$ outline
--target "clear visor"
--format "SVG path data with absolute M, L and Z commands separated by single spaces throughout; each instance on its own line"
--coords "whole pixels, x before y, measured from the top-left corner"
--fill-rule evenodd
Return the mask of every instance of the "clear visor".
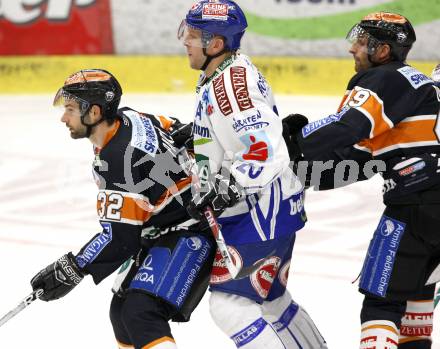
M 352 29 L 347 33 L 346 40 L 353 46 L 355 44 L 358 50 L 362 50 L 366 53 L 370 55 L 374 54 L 378 46 L 383 43 L 372 36 L 360 26 L 357 24 L 352 27 Z
M 437 82 L 440 82 L 440 64 L 438 64 L 434 69 L 431 75 L 432 79 Z
M 210 33 L 193 27 L 187 24 L 186 20 L 183 20 L 180 25 L 178 31 L 177 36 L 178 40 L 182 41 L 183 45 L 187 46 L 203 48 L 207 48 L 211 42 L 214 35 Z
M 54 97 L 53 106 L 63 108 L 68 108 L 66 107 L 74 108 L 72 109 L 78 108 L 79 111 L 81 115 L 85 113 L 89 108 L 90 107 L 90 103 L 64 90 L 64 88 L 60 88 Z

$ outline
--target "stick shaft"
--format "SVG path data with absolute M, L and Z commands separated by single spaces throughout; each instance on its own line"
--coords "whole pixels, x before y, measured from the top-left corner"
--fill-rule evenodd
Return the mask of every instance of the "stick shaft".
M 10 320 L 12 318 L 23 310 L 33 302 L 39 298 L 43 293 L 43 289 L 37 289 L 31 293 L 19 303 L 20 304 L 10 311 L 0 319 L 0 327 Z

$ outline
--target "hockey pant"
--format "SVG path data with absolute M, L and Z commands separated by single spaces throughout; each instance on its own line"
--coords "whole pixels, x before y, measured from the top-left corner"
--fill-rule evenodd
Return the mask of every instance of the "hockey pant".
M 249 299 L 236 295 L 215 291 L 211 293 L 210 302 L 210 310 L 213 320 L 220 329 L 233 340 L 237 348 L 250 349 L 322 349 L 328 347 L 310 317 L 299 305 L 292 301 L 290 294 L 286 291 L 283 295 L 275 300 L 261 304 Z
M 181 322 L 188 321 L 192 312 L 198 304 L 207 288 L 213 259 L 215 251 L 213 237 L 196 234 L 190 231 L 180 231 L 173 234 L 167 234 L 156 240 L 151 248 L 145 248 L 136 258 L 137 262 L 132 264 L 129 269 L 123 268 L 123 272 L 117 279 L 117 286 L 113 289 L 118 293 L 113 297 L 110 312 L 110 316 L 116 338 L 121 347 L 127 345 L 137 349 L 153 348 L 158 349 L 168 349 L 176 347 L 168 324 L 170 320 Z
M 176 345 L 172 336 L 170 327 L 168 321 L 172 316 L 175 311 L 172 307 L 159 300 L 159 299 L 143 293 L 135 292 L 131 292 L 122 297 L 114 294 L 110 309 L 110 317 L 119 348 L 128 349 L 177 349 Z

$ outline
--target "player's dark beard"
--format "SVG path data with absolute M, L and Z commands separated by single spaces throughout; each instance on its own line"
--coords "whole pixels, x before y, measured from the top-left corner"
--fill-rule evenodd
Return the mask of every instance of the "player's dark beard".
M 70 129 L 70 135 L 72 139 L 79 139 L 88 137 L 87 132 L 87 127 L 83 125 L 80 125 L 79 129 L 77 130 Z

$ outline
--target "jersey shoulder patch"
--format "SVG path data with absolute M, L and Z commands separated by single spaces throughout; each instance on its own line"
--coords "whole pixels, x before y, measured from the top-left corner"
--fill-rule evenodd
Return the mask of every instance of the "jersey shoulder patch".
M 131 123 L 132 127 L 132 135 L 130 143 L 133 147 L 138 149 L 154 157 L 158 151 L 159 145 L 158 137 L 155 128 L 151 119 L 147 116 L 139 113 L 133 110 L 127 109 L 123 111 L 123 115 L 129 119 Z
M 212 85 L 213 90 L 216 101 L 220 110 L 224 116 L 227 116 L 233 113 L 233 110 L 232 105 L 227 92 L 225 84 L 225 74 L 223 73 L 217 77 L 213 80 Z
M 248 80 L 250 67 L 245 64 L 241 64 L 239 65 L 232 65 L 213 80 L 212 85 L 213 93 L 217 102 L 219 109 L 224 116 L 227 116 L 236 112 L 243 112 L 254 108 L 254 104 L 252 101 L 250 94 L 249 82 Z
M 246 73 L 246 68 L 243 66 L 232 66 L 230 69 L 230 75 L 232 88 L 234 96 L 240 111 L 243 111 L 254 108 L 252 101 L 250 97 Z
M 426 84 L 430 84 L 434 82 L 428 77 L 413 67 L 409 66 L 405 66 L 396 70 L 401 74 L 407 79 L 414 89 L 417 89 L 422 86 Z

